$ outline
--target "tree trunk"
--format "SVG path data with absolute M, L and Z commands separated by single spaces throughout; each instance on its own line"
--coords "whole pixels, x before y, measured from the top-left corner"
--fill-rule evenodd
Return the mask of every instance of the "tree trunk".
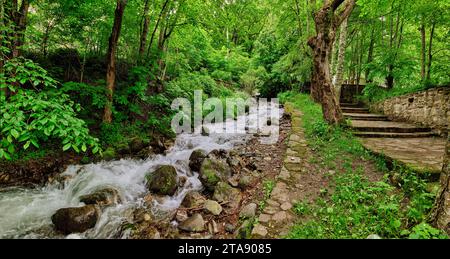
M 421 76 L 422 82 L 425 78 L 426 74 L 425 70 L 425 66 L 426 60 L 425 61 L 426 55 L 426 34 L 425 30 L 424 19 L 422 18 L 421 26 L 420 26 L 419 30 L 421 34 Z
M 430 80 L 431 76 L 432 57 L 432 49 L 433 39 L 435 28 L 435 22 L 433 22 L 432 25 L 430 33 L 429 47 L 428 50 L 428 57 L 427 74 L 426 76 L 427 80 Z
M 150 7 L 149 4 L 149 0 L 146 0 L 145 3 L 143 17 L 143 26 L 141 35 L 140 40 L 139 57 L 140 61 L 142 61 L 145 51 L 146 45 L 149 29 L 149 20 L 150 20 L 149 15 L 149 11 Z
M 450 235 L 450 133 L 448 136 L 446 148 L 446 154 L 444 160 L 444 164 L 440 180 L 440 189 L 437 196 L 433 212 L 432 213 L 432 221 L 435 226 L 445 231 Z
M 371 37 L 369 45 L 369 47 L 367 59 L 367 64 L 370 64 L 373 60 L 373 53 L 375 41 L 375 36 L 374 38 L 375 32 L 375 28 L 376 27 L 372 28 Z M 370 82 L 373 80 L 369 79 L 370 74 L 370 70 L 367 68 L 365 71 L 365 78 L 366 82 Z
M 24 42 L 24 35 L 26 30 L 28 13 L 29 5 L 29 0 L 23 0 L 19 10 L 13 10 L 13 20 L 15 27 L 14 37 L 13 42 L 11 53 L 12 53 L 12 58 L 15 58 L 21 55 L 21 48 Z
M 7 59 L 13 59 L 21 56 L 21 48 L 24 42 L 24 37 L 26 29 L 29 5 L 29 0 L 23 0 L 19 8 L 18 0 L 7 0 L 6 4 L 2 4 L 6 15 L 11 22 L 13 32 L 8 35 L 11 42 L 8 46 L 9 48 L 9 53 L 4 57 Z M 16 91 L 12 91 L 6 87 L 5 94 L 7 98 L 12 95 L 16 94 Z M 19 83 L 17 82 L 10 83 L 14 89 L 19 89 Z M 11 75 L 14 77 L 15 75 Z
M 337 97 L 339 101 L 340 99 L 341 89 L 343 81 L 344 64 L 345 58 L 345 54 L 347 38 L 348 18 L 345 18 L 340 27 L 339 48 L 338 53 L 338 57 L 336 73 L 336 82 L 335 84 Z
M 148 48 L 147 53 L 147 57 L 149 57 L 151 52 L 151 48 L 153 44 L 154 39 L 160 23 L 163 18 L 165 15 L 166 8 L 170 0 L 165 0 L 165 1 L 160 12 L 156 23 L 152 33 Z
M 324 119 L 331 124 L 340 124 L 343 120 L 343 116 L 336 96 L 335 89 L 331 81 L 330 72 L 329 57 L 331 53 L 336 31 L 341 24 L 343 20 L 349 16 L 356 1 L 352 0 L 348 1 L 343 11 L 338 14 L 335 13 L 338 8 L 345 0 L 335 0 L 331 2 L 326 2 L 322 8 L 314 16 L 316 31 L 316 36 L 311 37 L 308 41 L 308 45 L 312 48 L 313 54 L 313 71 L 311 91 L 313 98 L 321 103 Z
M 123 15 L 127 2 L 127 0 L 117 0 L 117 4 L 115 12 L 114 22 L 111 34 L 109 40 L 109 44 L 107 56 L 107 68 L 106 81 L 107 97 L 107 101 L 104 112 L 103 121 L 106 123 L 111 123 L 112 121 L 113 91 L 114 93 L 115 79 L 116 65 L 115 54 L 117 50 L 117 46 L 119 38 L 121 27 Z

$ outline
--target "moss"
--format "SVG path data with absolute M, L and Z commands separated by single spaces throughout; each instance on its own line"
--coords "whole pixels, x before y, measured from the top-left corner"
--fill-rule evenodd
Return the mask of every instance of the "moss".
M 108 147 L 104 152 L 103 150 L 102 157 L 102 158 L 106 160 L 110 160 L 115 158 L 117 154 L 116 155 L 116 150 L 112 147 Z
M 172 166 L 166 165 L 160 167 L 154 172 L 146 176 L 148 181 L 147 185 L 150 191 L 158 194 L 165 195 L 172 195 L 176 192 L 177 186 L 177 178 L 176 169 Z

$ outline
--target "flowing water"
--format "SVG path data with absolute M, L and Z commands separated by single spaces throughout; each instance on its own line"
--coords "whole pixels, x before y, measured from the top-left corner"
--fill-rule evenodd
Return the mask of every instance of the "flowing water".
M 68 178 L 64 183 L 50 184 L 44 187 L 35 189 L 15 188 L 0 189 L 0 238 L 61 238 L 53 230 L 51 217 L 59 208 L 83 206 L 78 197 L 106 187 L 111 187 L 119 191 L 122 203 L 104 209 L 95 227 L 81 234 L 72 234 L 65 238 L 111 238 L 116 237 L 123 222 L 132 221 L 133 211 L 143 205 L 143 198 L 147 192 L 145 184 L 145 175 L 161 165 L 171 165 L 175 167 L 179 176 L 186 176 L 188 180 L 183 188 L 179 188 L 176 194 L 171 197 L 167 197 L 159 203 L 155 203 L 153 210 L 169 211 L 178 208 L 187 192 L 194 190 L 201 190 L 202 186 L 198 178 L 198 174 L 190 171 L 188 164 L 189 157 L 194 150 L 201 149 L 209 152 L 215 149 L 223 149 L 228 150 L 237 145 L 246 143 L 252 134 L 242 134 L 211 133 L 208 137 L 200 134 L 182 134 L 178 136 L 173 147 L 163 155 L 156 155 L 145 160 L 137 160 L 125 159 L 117 161 L 86 165 L 77 165 L 71 166 L 62 174 Z M 251 112 L 248 116 L 244 116 L 247 124 L 251 124 L 267 115 L 266 110 L 265 111 Z M 208 129 L 212 132 L 221 127 L 236 127 L 237 121 L 229 120 L 224 123 L 219 123 L 207 125 Z M 277 122 L 282 111 L 272 112 L 272 120 Z M 276 123 L 269 127 L 277 127 Z M 273 137 L 278 138 L 275 134 Z

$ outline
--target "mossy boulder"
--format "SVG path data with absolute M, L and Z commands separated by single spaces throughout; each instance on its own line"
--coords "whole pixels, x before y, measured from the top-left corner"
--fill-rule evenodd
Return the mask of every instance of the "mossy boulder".
M 189 159 L 189 166 L 192 171 L 199 172 L 201 167 L 202 163 L 207 156 L 207 155 L 206 151 L 199 149 L 194 151 L 193 151 Z
M 231 187 L 228 183 L 224 182 L 220 182 L 216 185 L 215 190 L 212 198 L 220 203 L 226 203 L 227 208 L 235 209 L 239 206 L 242 199 L 242 195 L 239 189 Z
M 176 170 L 173 166 L 167 165 L 163 165 L 153 172 L 147 175 L 147 188 L 152 192 L 156 194 L 163 195 L 170 195 L 170 196 L 174 195 L 178 187 L 177 182 L 177 175 Z
M 209 157 L 204 160 L 201 165 L 199 173 L 199 179 L 208 191 L 214 191 L 216 185 L 221 181 L 227 181 L 231 177 L 232 173 L 230 166 L 224 160 L 213 157 Z
M 106 188 L 94 192 L 90 194 L 84 195 L 80 197 L 80 202 L 82 202 L 86 204 L 87 205 L 94 205 L 107 206 L 120 203 L 121 201 L 120 196 L 117 190 L 112 188 Z

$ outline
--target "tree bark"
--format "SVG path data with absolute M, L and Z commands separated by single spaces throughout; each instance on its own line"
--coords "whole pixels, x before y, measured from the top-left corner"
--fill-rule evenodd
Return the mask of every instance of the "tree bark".
M 109 40 L 109 44 L 107 56 L 107 68 L 106 81 L 107 97 L 107 101 L 104 112 L 103 121 L 106 123 L 111 123 L 112 121 L 113 92 L 114 92 L 115 83 L 116 61 L 115 56 L 121 28 L 122 23 L 123 15 L 127 2 L 127 0 L 117 0 L 117 4 L 115 12 L 114 22 L 111 34 Z
M 374 38 L 375 32 L 375 27 L 373 27 L 371 33 L 371 37 L 369 45 L 368 55 L 367 58 L 367 62 L 365 63 L 370 64 L 373 60 L 373 55 L 375 40 L 375 36 Z M 370 73 L 370 69 L 367 68 L 365 71 L 365 78 L 366 82 L 370 82 L 373 80 L 369 79 Z
M 424 20 L 423 17 L 421 23 L 419 30 L 421 35 L 421 76 L 422 82 L 425 78 L 426 74 L 425 70 L 425 66 L 426 60 L 425 61 L 426 55 L 426 36 Z
M 8 39 L 12 42 L 8 45 L 9 53 L 3 57 L 7 60 L 16 58 L 22 55 L 21 48 L 24 42 L 24 37 L 26 29 L 29 5 L 29 0 L 23 0 L 19 8 L 18 0 L 7 0 L 5 5 L 3 4 L 4 11 L 10 22 L 12 26 L 13 32 L 7 35 Z M 7 98 L 12 95 L 16 94 L 16 91 L 12 91 L 7 88 L 4 91 Z M 19 83 L 17 82 L 10 83 L 14 89 L 19 89 Z M 14 77 L 14 73 L 12 76 Z
M 446 154 L 444 160 L 444 164 L 440 180 L 440 189 L 437 196 L 434 208 L 432 214 L 432 223 L 437 227 L 445 231 L 450 235 L 450 133 L 448 136 L 446 148 Z
M 339 101 L 340 99 L 341 89 L 343 81 L 345 53 L 347 41 L 348 18 L 345 18 L 340 27 L 340 31 L 338 57 L 336 72 L 336 83 L 335 81 L 336 95 Z
M 313 54 L 313 71 L 311 93 L 313 98 L 321 103 L 324 119 L 331 124 L 340 124 L 343 120 L 342 112 L 338 101 L 336 97 L 335 89 L 331 81 L 330 72 L 329 56 L 331 56 L 332 46 L 337 28 L 341 25 L 342 21 L 349 16 L 355 4 L 355 0 L 348 1 L 343 11 L 336 15 L 336 11 L 340 5 L 345 1 L 343 0 L 335 0 L 331 2 L 326 2 L 322 8 L 316 13 L 314 18 L 316 30 L 316 36 L 311 37 L 308 41 L 308 45 L 312 48 Z
M 430 33 L 429 45 L 428 52 L 428 56 L 427 73 L 426 77 L 428 81 L 429 80 L 431 79 L 431 75 L 432 57 L 432 49 L 433 39 L 435 28 L 435 22 L 433 22 L 432 25 Z
M 143 26 L 141 35 L 140 39 L 139 56 L 140 61 L 142 61 L 145 51 L 147 40 L 148 35 L 149 31 L 149 22 L 150 18 L 149 17 L 149 8 L 150 10 L 149 0 L 146 0 L 145 3 L 143 17 Z
M 23 0 L 19 10 L 16 9 L 12 10 L 13 14 L 11 17 L 12 17 L 15 28 L 14 31 L 14 37 L 11 51 L 12 55 L 12 58 L 20 57 L 21 53 L 21 48 L 24 42 L 24 36 L 27 24 L 28 11 L 29 7 L 29 0 Z M 17 8 L 17 1 L 14 1 L 13 8 Z

